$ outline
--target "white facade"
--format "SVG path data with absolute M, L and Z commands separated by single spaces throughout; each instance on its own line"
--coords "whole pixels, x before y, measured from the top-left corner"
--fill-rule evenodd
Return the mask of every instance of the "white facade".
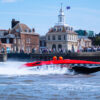
M 65 16 L 63 11 L 61 7 L 60 12 L 60 14 L 58 16 L 58 22 L 54 27 L 50 29 L 48 33 L 46 34 L 46 38 L 47 48 L 51 50 L 54 50 L 58 52 L 62 49 L 64 51 L 70 51 L 68 50 L 73 51 L 77 51 L 78 47 L 78 37 L 77 33 L 74 32 L 72 27 L 71 27 L 66 24 L 65 23 Z

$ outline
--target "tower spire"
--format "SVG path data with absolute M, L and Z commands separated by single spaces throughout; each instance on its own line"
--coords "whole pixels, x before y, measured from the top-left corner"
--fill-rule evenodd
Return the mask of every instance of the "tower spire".
M 62 8 L 62 4 L 63 5 L 61 2 L 61 6 L 60 11 L 58 17 L 58 24 L 60 25 L 64 25 L 65 23 L 65 17 L 64 12 Z
M 61 2 L 61 10 L 62 8 L 63 2 L 62 4 Z

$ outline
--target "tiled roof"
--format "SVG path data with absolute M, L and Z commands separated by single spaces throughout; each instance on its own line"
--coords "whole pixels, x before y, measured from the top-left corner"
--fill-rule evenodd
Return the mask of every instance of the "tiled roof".
M 53 33 L 64 32 L 70 34 L 76 34 L 78 33 L 74 32 L 72 27 L 68 26 L 64 25 L 66 26 L 62 25 L 62 27 L 60 24 L 59 26 L 55 26 L 50 29 L 48 33 Z
M 19 25 L 21 29 L 22 32 L 26 32 L 31 30 L 30 29 L 27 25 L 19 23 Z
M 18 29 L 19 29 L 19 32 L 25 32 L 30 31 L 30 29 L 27 25 L 20 23 L 19 23 L 14 27 L 13 26 L 12 31 Z
M 19 23 L 14 27 L 12 28 L 11 33 L 13 34 L 17 33 L 16 34 L 18 33 L 25 34 L 36 35 L 40 35 L 37 33 L 33 32 L 33 30 L 29 28 L 26 24 Z

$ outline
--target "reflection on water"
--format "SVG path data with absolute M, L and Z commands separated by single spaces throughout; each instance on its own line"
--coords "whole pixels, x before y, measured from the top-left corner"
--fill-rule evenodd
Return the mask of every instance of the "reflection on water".
M 70 74 L 66 68 L 55 67 L 54 69 L 53 65 L 46 67 L 48 66 L 42 66 L 42 68 L 22 68 L 22 65 L 27 62 L 14 62 L 9 61 L 11 62 L 0 63 L 0 100 L 100 100 L 100 72 L 90 75 L 73 75 L 71 72 Z

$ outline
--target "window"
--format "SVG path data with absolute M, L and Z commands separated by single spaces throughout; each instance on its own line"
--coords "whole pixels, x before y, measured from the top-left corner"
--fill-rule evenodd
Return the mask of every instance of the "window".
M 31 48 L 29 47 L 30 46 L 26 47 L 26 52 L 29 53 L 31 52 Z
M 9 44 L 9 39 L 6 39 L 7 44 Z
M 59 17 L 59 22 L 62 22 L 62 16 Z
M 73 31 L 73 28 L 71 26 L 71 31 Z
M 55 40 L 55 35 L 53 35 L 52 38 L 52 40 Z
M 1 38 L 1 42 L 3 43 L 6 43 L 6 38 Z
M 16 39 L 14 39 L 14 43 L 16 43 Z
M 29 30 L 27 29 L 25 29 L 25 32 L 29 32 Z
M 27 38 L 26 41 L 28 43 L 30 43 L 30 38 Z
M 48 36 L 48 40 L 50 40 L 50 36 Z
M 64 35 L 64 40 L 66 40 L 66 35 Z
M 32 32 L 30 28 L 29 31 L 30 32 Z
M 55 31 L 53 32 L 56 32 L 56 28 L 52 29 Z
M 70 41 L 71 39 L 71 34 L 70 36 Z
M 58 49 L 62 49 L 62 45 L 60 43 L 58 46 Z
M 18 39 L 18 44 L 20 44 L 20 39 Z
M 20 30 L 18 29 L 16 29 L 16 32 L 20 32 Z
M 52 46 L 53 51 L 54 50 L 56 50 L 56 45 L 54 43 Z
M 61 40 L 61 35 L 58 35 L 58 40 Z

